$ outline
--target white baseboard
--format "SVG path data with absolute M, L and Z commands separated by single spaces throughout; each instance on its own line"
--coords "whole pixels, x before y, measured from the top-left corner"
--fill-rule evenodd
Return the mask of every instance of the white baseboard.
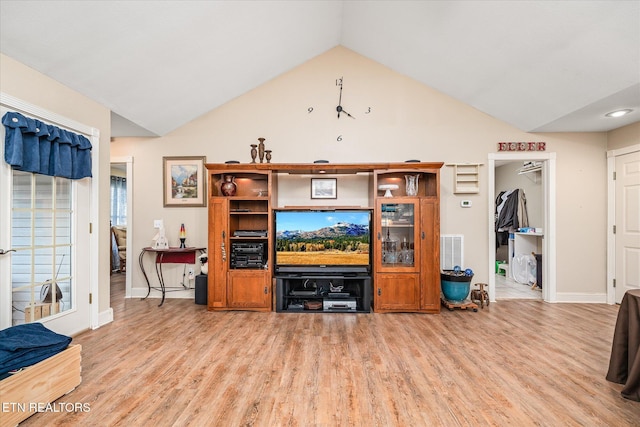
M 100 313 L 99 314 L 98 321 L 98 325 L 97 325 L 92 329 L 96 329 L 109 323 L 113 322 L 114 318 L 113 314 L 113 310 L 111 307 L 106 310 Z
M 607 297 L 606 293 L 590 294 L 570 293 L 566 293 L 556 292 L 556 302 L 561 303 L 600 303 L 604 304 L 607 303 Z

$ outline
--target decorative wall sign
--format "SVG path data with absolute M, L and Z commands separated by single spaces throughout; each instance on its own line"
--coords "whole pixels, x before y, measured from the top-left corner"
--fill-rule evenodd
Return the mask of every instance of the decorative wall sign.
M 206 179 L 204 173 L 205 156 L 199 157 L 163 157 L 163 207 L 201 207 L 206 206 Z
M 546 151 L 546 142 L 498 142 L 498 151 Z

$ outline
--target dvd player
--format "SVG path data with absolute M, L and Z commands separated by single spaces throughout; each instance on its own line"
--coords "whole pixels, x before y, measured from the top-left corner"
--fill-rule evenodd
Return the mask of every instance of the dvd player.
M 351 296 L 349 292 L 329 292 L 328 295 L 328 297 L 333 298 L 347 298 Z
M 233 233 L 234 237 L 266 237 L 267 235 L 267 230 L 235 230 Z
M 331 300 L 325 299 L 323 302 L 323 311 L 357 311 L 357 305 L 355 299 L 347 299 Z
M 290 293 L 291 296 L 314 296 L 318 293 L 314 290 L 291 290 Z

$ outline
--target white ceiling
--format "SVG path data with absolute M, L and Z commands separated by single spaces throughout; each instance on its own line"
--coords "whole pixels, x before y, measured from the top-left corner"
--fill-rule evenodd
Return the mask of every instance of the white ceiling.
M 640 120 L 640 1 L 309 1 L 56 1 L 0 0 L 0 51 L 105 105 L 114 112 L 112 136 L 163 135 L 338 45 L 343 46 L 455 98 L 527 132 L 608 131 Z M 634 108 L 633 113 L 619 119 L 605 118 L 604 113 L 621 108 Z

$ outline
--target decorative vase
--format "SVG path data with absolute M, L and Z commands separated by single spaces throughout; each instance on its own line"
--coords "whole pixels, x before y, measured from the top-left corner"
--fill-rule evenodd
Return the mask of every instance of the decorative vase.
M 405 185 L 406 195 L 409 196 L 416 196 L 418 192 L 418 183 L 419 175 L 405 175 L 405 181 L 406 181 Z
M 265 150 L 265 154 L 266 162 L 269 164 L 272 158 L 272 154 L 271 156 L 272 150 Z
M 264 145 L 265 138 L 258 138 L 259 142 L 258 147 L 258 154 L 260 163 L 263 163 L 265 151 L 265 143 Z
M 251 159 L 252 159 L 251 163 L 256 163 L 256 160 L 258 152 L 257 148 L 257 144 L 250 144 L 251 148 Z
M 224 181 L 221 185 L 221 193 L 225 196 L 235 196 L 237 188 L 237 186 L 235 182 L 234 181 L 234 176 L 230 175 L 225 175 L 224 177 Z
M 391 237 L 387 229 L 387 236 L 382 238 L 382 260 L 383 264 L 396 264 L 398 261 L 398 255 L 397 248 L 398 240 Z

